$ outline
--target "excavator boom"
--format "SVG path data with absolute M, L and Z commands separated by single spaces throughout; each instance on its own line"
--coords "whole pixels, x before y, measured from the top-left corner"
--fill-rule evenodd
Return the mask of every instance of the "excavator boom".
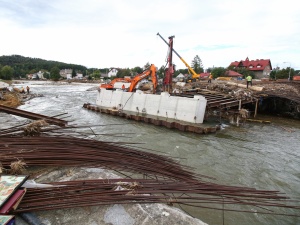
M 151 76 L 152 81 L 153 85 L 153 93 L 156 93 L 156 89 L 158 84 L 158 81 L 156 73 L 156 68 L 154 64 L 151 64 L 150 68 L 137 75 L 132 79 L 128 78 L 116 78 L 112 80 L 109 84 L 101 84 L 99 88 L 114 89 L 114 84 L 117 82 L 130 83 L 130 87 L 128 88 L 128 92 L 133 92 L 137 85 L 140 81 Z
M 114 85 L 116 82 L 120 82 L 129 83 L 131 82 L 131 79 L 129 78 L 117 78 L 113 79 L 110 83 L 106 84 L 102 84 L 101 83 L 100 88 L 113 89 L 114 89 Z
M 151 76 L 153 85 L 153 93 L 157 92 L 156 91 L 156 88 L 158 83 L 156 73 L 156 68 L 154 64 L 151 64 L 150 68 L 139 74 L 132 79 L 131 84 L 128 90 L 128 92 L 133 92 L 139 82 L 144 79 L 150 76 Z

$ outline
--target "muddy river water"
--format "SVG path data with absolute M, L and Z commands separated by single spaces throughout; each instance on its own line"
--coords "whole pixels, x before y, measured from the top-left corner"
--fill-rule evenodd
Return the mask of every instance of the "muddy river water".
M 22 109 L 51 116 L 63 113 L 68 113 L 67 121 L 72 121 L 71 124 L 84 125 L 108 125 L 93 128 L 95 133 L 102 134 L 96 137 L 100 140 L 115 141 L 127 141 L 143 143 L 143 147 L 159 151 L 164 154 L 179 158 L 181 163 L 195 168 L 195 172 L 216 178 L 214 182 L 219 184 L 251 187 L 266 190 L 277 190 L 285 193 L 294 199 L 300 200 L 300 121 L 273 117 L 259 117 L 265 120 L 270 120 L 272 124 L 265 124 L 249 122 L 239 127 L 224 122 L 223 129 L 214 134 L 202 135 L 182 132 L 165 128 L 124 119 L 90 111 L 82 107 L 84 103 L 96 103 L 96 91 L 86 91 L 96 85 L 92 84 L 76 84 L 54 85 L 52 83 L 34 82 L 15 85 L 17 87 L 30 85 L 32 93 L 41 94 L 45 96 L 32 99 L 19 107 Z M 208 209 L 184 207 L 189 214 L 209 224 L 279 224 L 300 224 L 300 218 L 298 217 L 268 215 L 255 213 L 255 207 L 250 208 L 254 213 L 225 212 Z M 286 210 L 278 212 L 289 213 L 299 213 L 299 211 Z M 117 133 L 124 134 L 119 136 L 109 135 Z M 25 120 L 18 117 L 17 120 Z M 124 124 L 122 125 L 111 125 L 113 124 Z

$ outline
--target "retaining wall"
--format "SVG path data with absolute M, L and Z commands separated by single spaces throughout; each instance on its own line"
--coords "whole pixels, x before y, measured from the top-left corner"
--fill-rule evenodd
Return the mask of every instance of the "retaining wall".
M 196 95 L 192 98 L 172 96 L 168 93 L 164 92 L 159 95 L 151 94 L 146 94 L 141 91 L 133 92 L 124 92 L 121 90 L 112 90 L 100 89 L 97 95 L 96 104 L 101 107 L 112 108 L 128 111 L 138 114 L 157 116 L 165 118 L 175 119 L 181 121 L 193 123 L 203 123 L 204 116 L 206 107 L 207 101 L 204 97 L 200 95 Z

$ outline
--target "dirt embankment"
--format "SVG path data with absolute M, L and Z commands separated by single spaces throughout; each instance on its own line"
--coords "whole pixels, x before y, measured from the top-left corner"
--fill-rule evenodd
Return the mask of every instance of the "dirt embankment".
M 5 89 L 0 90 L 0 105 L 2 105 L 13 108 L 16 108 L 21 105 L 25 103 L 24 102 L 31 99 L 35 97 L 42 97 L 42 95 L 30 93 L 21 93 L 15 90 L 9 91 L 11 90 Z
M 4 90 L 0 91 L 0 105 L 3 105 L 9 107 L 15 108 L 21 105 L 22 104 L 22 100 L 23 98 L 21 94 L 17 92 Z

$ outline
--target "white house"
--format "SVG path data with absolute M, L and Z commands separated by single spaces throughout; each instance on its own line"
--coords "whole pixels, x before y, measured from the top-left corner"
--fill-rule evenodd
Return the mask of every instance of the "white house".
M 72 69 L 62 69 L 64 70 L 60 70 L 60 74 L 63 78 L 70 79 L 72 78 Z
M 83 74 L 79 73 L 77 73 L 75 78 L 78 79 L 83 79 Z
M 40 79 L 44 79 L 44 75 L 43 77 L 44 72 L 40 71 L 37 73 L 37 75 L 39 78 Z
M 183 79 L 185 76 L 181 73 L 175 78 L 179 79 Z
M 114 78 L 117 74 L 118 70 L 115 68 L 111 68 L 108 73 L 108 77 L 110 77 L 114 76 Z
M 27 75 L 28 79 L 44 79 L 44 75 L 43 77 L 44 73 L 45 72 L 40 71 L 38 72 L 33 74 L 29 74 Z

